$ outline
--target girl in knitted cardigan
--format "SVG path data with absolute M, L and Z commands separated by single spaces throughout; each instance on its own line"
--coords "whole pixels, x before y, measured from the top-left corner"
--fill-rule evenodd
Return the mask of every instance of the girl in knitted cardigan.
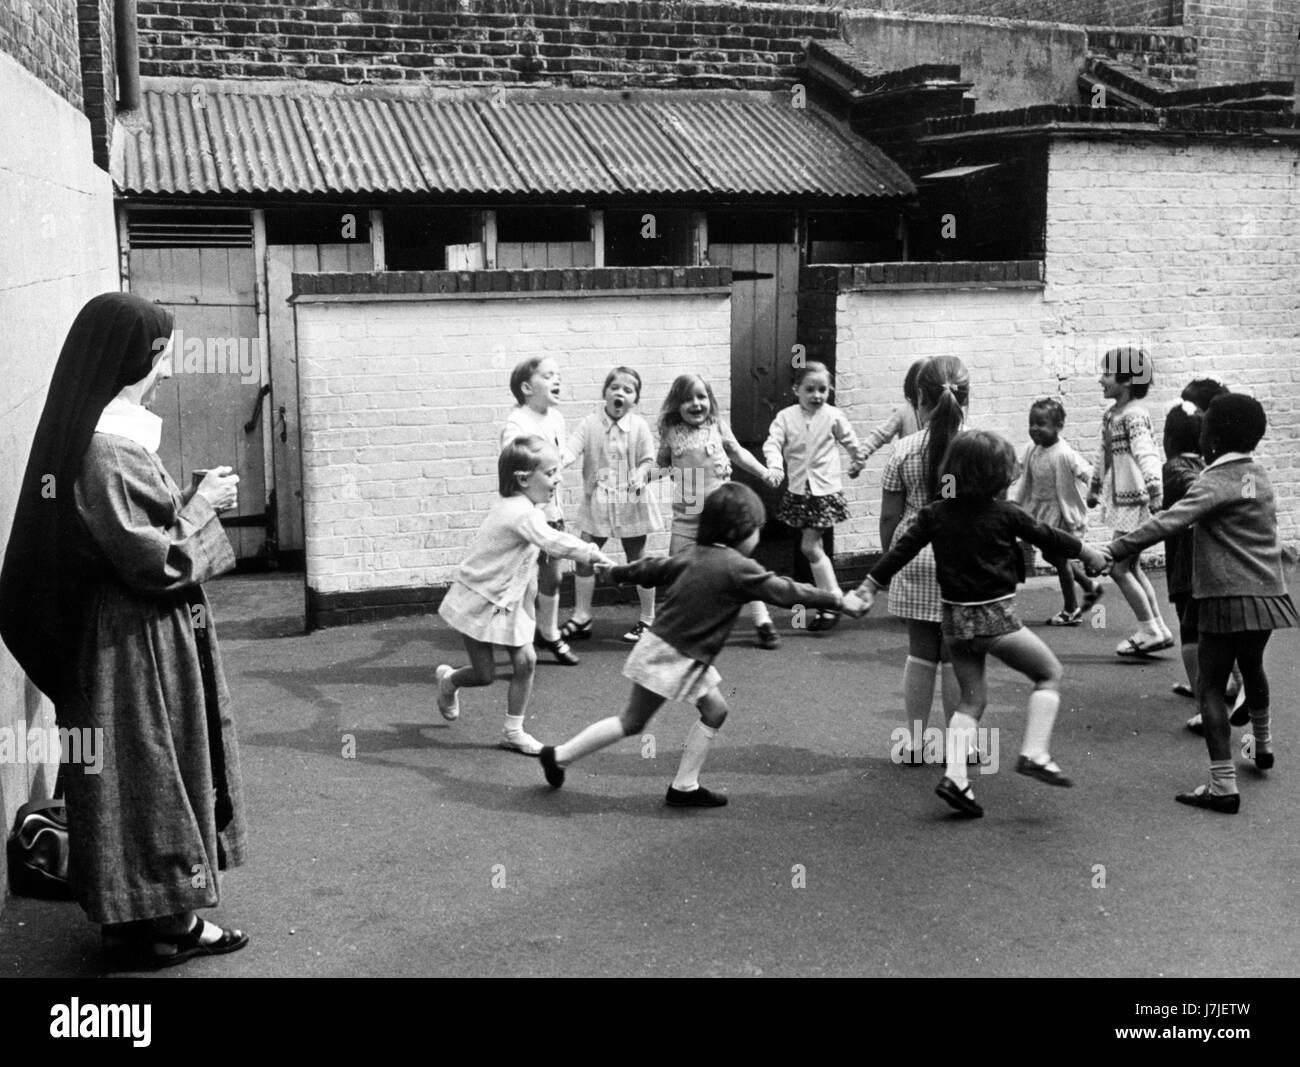
M 1126 347 L 1109 350 L 1102 359 L 1100 382 L 1104 397 L 1115 402 L 1103 416 L 1100 452 L 1090 485 L 1088 507 L 1103 504 L 1103 517 L 1118 538 L 1144 524 L 1162 505 L 1162 466 L 1148 411 L 1136 402 L 1146 396 L 1152 381 L 1151 359 L 1142 349 Z M 1174 646 L 1174 637 L 1162 618 L 1155 591 L 1140 565 L 1140 552 L 1116 563 L 1111 577 L 1137 618 L 1138 630 L 1115 649 L 1120 656 L 1139 657 Z

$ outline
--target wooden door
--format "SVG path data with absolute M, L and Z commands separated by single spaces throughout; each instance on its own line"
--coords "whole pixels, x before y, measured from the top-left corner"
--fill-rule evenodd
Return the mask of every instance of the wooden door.
M 733 268 L 731 335 L 731 388 L 729 419 L 738 438 L 747 445 L 763 443 L 775 413 L 794 401 L 790 392 L 792 348 L 796 341 L 799 256 L 794 242 L 778 244 L 709 244 L 708 260 L 711 265 Z
M 289 302 L 293 273 L 373 271 L 373 249 L 369 243 L 321 244 L 269 245 L 267 249 L 267 275 L 269 354 L 272 391 L 268 410 L 272 421 L 273 476 L 275 485 L 278 539 L 281 552 L 300 553 L 304 550 L 302 503 L 302 476 L 295 319 Z
M 214 247 L 209 248 L 141 248 L 130 251 L 130 281 L 132 292 L 168 307 L 175 315 L 176 345 L 173 356 L 174 377 L 160 386 L 153 408 L 165 423 L 159 457 L 182 489 L 190 483 L 192 470 L 229 464 L 240 477 L 238 508 L 221 515 L 238 559 L 251 559 L 265 552 L 267 499 L 261 422 L 245 430 L 258 407 L 262 381 L 252 248 Z

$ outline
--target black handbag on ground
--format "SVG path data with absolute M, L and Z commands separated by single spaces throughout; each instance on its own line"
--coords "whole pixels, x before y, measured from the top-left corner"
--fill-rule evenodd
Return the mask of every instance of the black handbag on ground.
M 62 799 L 27 802 L 18 809 L 13 829 L 6 843 L 10 888 L 15 894 L 48 899 L 72 899 L 68 879 L 69 844 L 67 809 Z

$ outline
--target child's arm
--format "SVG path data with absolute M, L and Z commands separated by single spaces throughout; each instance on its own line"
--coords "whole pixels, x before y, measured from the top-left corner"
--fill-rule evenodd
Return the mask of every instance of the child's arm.
M 1103 416 L 1103 443 L 1099 448 L 1088 487 L 1086 504 L 1090 509 L 1098 504 L 1102 486 L 1102 481 L 1105 463 L 1104 444 L 1104 422 L 1105 416 Z
M 886 421 L 882 423 L 870 432 L 862 443 L 860 459 L 864 461 L 895 437 L 902 431 L 903 413 L 901 408 L 896 408 Z
M 769 429 L 769 433 L 763 447 L 764 458 L 769 470 L 783 476 L 785 472 L 784 450 L 787 438 L 785 423 L 780 412 L 771 422 Z
M 1113 560 L 1122 560 L 1191 526 L 1206 515 L 1211 513 L 1223 503 L 1208 480 L 1203 477 L 1198 479 L 1178 504 L 1151 518 L 1136 530 L 1112 541 L 1107 550 Z
M 870 591 L 872 582 L 877 590 L 884 590 L 894 575 L 920 552 L 923 547 L 931 542 L 935 532 L 928 506 L 920 512 L 916 522 L 900 537 L 893 544 L 872 570 L 857 592 L 865 601 L 864 590 Z
M 548 526 L 541 508 L 531 508 L 519 527 L 520 533 L 530 542 L 538 547 L 549 556 L 571 559 L 589 565 L 597 564 L 612 565 L 612 561 L 594 543 L 586 542 L 575 536 Z
M 765 569 L 755 560 L 747 558 L 737 565 L 734 576 L 746 601 L 759 600 L 786 608 L 802 605 L 839 611 L 847 607 L 856 610 L 856 605 L 846 604 L 846 597 L 838 590 L 824 590 L 777 575 Z
M 1018 511 L 1013 514 L 1013 536 L 1034 545 L 1043 551 L 1045 558 L 1062 558 L 1071 559 L 1080 558 L 1080 552 L 1084 546 L 1080 538 L 1063 530 L 1050 527 L 1034 519 L 1026 512 Z
M 609 566 L 601 572 L 610 583 L 618 585 L 635 584 L 645 587 L 656 587 L 669 584 L 680 571 L 681 563 L 674 563 L 675 557 L 654 557 L 646 556 L 630 564 Z
M 753 455 L 740 444 L 727 424 L 719 418 L 719 426 L 724 449 L 734 464 L 771 486 L 779 486 L 782 478 L 777 472 L 771 471 L 757 460 Z
M 1035 446 L 1031 444 L 1026 449 L 1021 459 L 1021 473 L 1008 494 L 1008 499 L 1022 508 L 1031 497 L 1032 483 L 1032 469 L 1030 463 L 1030 457 Z
M 1151 509 L 1156 512 L 1162 505 L 1163 496 L 1160 455 L 1155 443 L 1150 418 L 1144 413 L 1134 413 L 1127 418 L 1130 450 L 1139 467 L 1147 491 Z
M 849 454 L 851 461 L 848 474 L 852 478 L 856 478 L 862 469 L 870 453 L 865 452 L 863 447 L 847 417 L 841 412 L 837 412 L 832 427 L 832 433 L 836 440 Z

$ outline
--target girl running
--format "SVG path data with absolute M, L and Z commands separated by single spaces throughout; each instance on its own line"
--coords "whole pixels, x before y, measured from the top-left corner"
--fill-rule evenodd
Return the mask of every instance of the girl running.
M 440 616 L 461 634 L 471 663 L 458 669 L 445 664 L 436 667 L 438 711 L 451 722 L 460 715 L 458 689 L 490 685 L 494 679 L 494 648 L 501 647 L 509 654 L 513 670 L 508 696 L 508 709 L 500 748 L 536 756 L 542 745 L 522 728 L 534 679 L 535 602 L 539 550 L 554 559 L 567 558 L 593 563 L 613 564 L 596 546 L 554 528 L 546 521 L 544 509 L 561 486 L 560 456 L 550 443 L 535 435 L 514 438 L 501 452 L 498 462 L 499 499 L 491 508 L 439 609 Z
M 1240 802 L 1231 750 L 1231 732 L 1225 690 L 1234 660 L 1241 669 L 1246 696 L 1244 705 L 1252 725 L 1253 761 L 1261 771 L 1273 767 L 1275 760 L 1271 744 L 1269 686 L 1262 659 L 1272 630 L 1300 624 L 1283 575 L 1274 492 L 1265 470 L 1251 455 L 1268 428 L 1264 410 L 1257 400 L 1243 394 L 1226 394 L 1213 399 L 1204 416 L 1200 445 L 1207 466 L 1177 505 L 1112 543 L 1107 554 L 1118 562 L 1194 524 L 1192 592 L 1197 606 L 1197 691 L 1210 761 L 1210 781 L 1176 797 L 1177 802 L 1222 813 L 1238 813 Z
M 1072 784 L 1050 756 L 1051 733 L 1059 706 L 1060 664 L 1049 648 L 1014 615 L 1013 604 L 1018 578 L 1018 538 L 1036 545 L 1050 558 L 1082 559 L 1091 569 L 1101 569 L 1107 560 L 1100 552 L 1084 545 L 1077 536 L 1034 520 L 1020 508 L 1001 497 L 1017 470 L 1014 448 L 1005 439 L 985 431 L 971 431 L 955 436 L 939 469 L 952 494 L 926 506 L 875 567 L 857 592 L 869 609 L 878 591 L 927 545 L 932 545 L 942 602 L 942 631 L 949 647 L 960 688 L 960 704 L 952 716 L 948 732 L 947 771 L 935 791 L 951 807 L 973 818 L 984 814 L 967 779 L 967 763 L 978 723 L 986 705 L 985 660 L 990 653 L 1034 682 L 1017 772 L 1058 787 Z

